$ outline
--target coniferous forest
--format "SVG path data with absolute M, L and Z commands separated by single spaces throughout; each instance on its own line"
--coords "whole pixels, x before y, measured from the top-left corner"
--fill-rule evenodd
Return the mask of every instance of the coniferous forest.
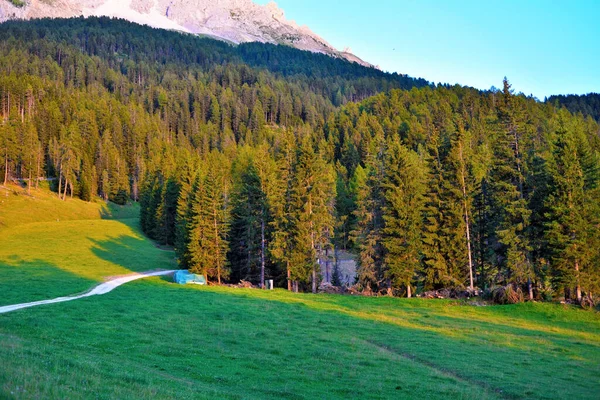
M 0 25 L 0 147 L 2 182 L 18 181 L 30 188 L 38 186 L 39 178 L 49 178 L 58 196 L 67 201 L 74 196 L 89 201 L 97 196 L 116 203 L 140 202 L 142 230 L 159 243 L 174 246 L 180 266 L 205 275 L 215 284 L 247 280 L 262 286 L 267 278 L 291 290 L 317 291 L 321 264 L 333 264 L 339 250 L 355 253 L 358 265 L 356 288 L 365 292 L 409 296 L 428 290 L 452 287 L 488 291 L 500 287 L 530 299 L 567 299 L 590 301 L 600 290 L 600 129 L 592 103 L 584 110 L 555 99 L 544 102 L 517 93 L 505 77 L 502 90 L 479 91 L 468 87 L 440 85 L 286 47 L 260 44 L 229 45 L 223 42 L 154 29 L 107 18 L 6 22 Z

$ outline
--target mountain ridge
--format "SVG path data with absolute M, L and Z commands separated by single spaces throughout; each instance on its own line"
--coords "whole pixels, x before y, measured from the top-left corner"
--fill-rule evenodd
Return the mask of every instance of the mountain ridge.
M 300 26 L 293 21 L 286 19 L 284 11 L 273 1 L 265 5 L 259 5 L 250 0 L 222 0 L 217 3 L 206 0 L 25 0 L 21 7 L 8 0 L 0 1 L 0 22 L 15 19 L 59 18 L 103 16 L 118 18 L 153 27 L 178 31 L 216 38 L 235 44 L 255 42 L 287 45 L 301 50 L 305 50 L 347 60 L 368 67 L 374 66 L 346 50 L 337 50 L 325 40 L 305 26 Z

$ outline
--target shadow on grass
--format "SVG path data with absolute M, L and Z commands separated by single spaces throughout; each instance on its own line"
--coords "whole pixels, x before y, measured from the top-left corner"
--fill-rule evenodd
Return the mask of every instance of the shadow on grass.
M 119 237 L 107 240 L 96 240 L 90 237 L 89 239 L 93 244 L 92 251 L 96 256 L 104 260 L 124 268 L 132 272 L 140 272 L 161 269 L 175 269 L 177 265 L 173 251 L 169 252 L 158 249 L 148 240 L 140 236 L 138 237 L 131 235 L 121 235 Z
M 132 219 L 137 219 L 139 216 L 139 205 L 135 203 L 124 205 L 119 205 L 111 202 L 107 202 L 102 205 L 100 213 L 101 219 L 115 220 Z
M 418 329 L 456 337 L 470 336 L 474 330 L 486 332 L 493 331 L 514 335 L 531 336 L 549 335 L 554 336 L 577 337 L 600 346 L 600 314 L 587 312 L 570 307 L 566 308 L 553 304 L 539 304 L 530 303 L 508 306 L 475 307 L 463 305 L 460 301 L 444 300 L 384 298 L 331 295 L 317 295 L 305 294 L 293 295 L 284 291 L 269 292 L 259 291 L 242 291 L 230 294 L 249 297 L 258 297 L 265 300 L 298 303 L 315 310 L 338 312 L 354 317 L 397 325 L 402 327 Z M 587 332 L 581 331 L 584 326 Z
M 49 299 L 62 296 L 71 295 L 83 292 L 94 286 L 97 282 L 66 271 L 57 266 L 42 260 L 32 260 L 12 259 L 8 262 L 4 261 L 0 262 L 0 305 L 8 305 Z

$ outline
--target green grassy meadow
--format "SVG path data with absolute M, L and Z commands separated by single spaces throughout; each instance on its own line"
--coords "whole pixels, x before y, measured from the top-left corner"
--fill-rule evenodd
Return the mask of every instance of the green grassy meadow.
M 0 314 L 0 398 L 14 399 L 142 398 L 311 399 L 348 398 L 549 399 L 566 398 L 597 399 L 600 387 L 600 314 L 562 305 L 531 303 L 509 306 L 476 307 L 453 301 L 294 294 L 282 290 L 266 291 L 220 287 L 185 287 L 170 283 L 168 278 L 152 278 L 129 283 L 106 295 Z M 39 201 L 41 209 L 59 209 L 63 216 L 59 222 L 42 212 L 36 218 L 16 222 L 9 212 L 32 199 L 14 195 L 12 210 L 0 203 L 0 221 L 6 221 L 0 232 L 0 305 L 44 299 L 85 291 L 106 277 L 159 268 L 175 268 L 173 253 L 161 250 L 141 235 L 132 210 L 103 211 L 100 203 L 59 202 L 51 197 Z

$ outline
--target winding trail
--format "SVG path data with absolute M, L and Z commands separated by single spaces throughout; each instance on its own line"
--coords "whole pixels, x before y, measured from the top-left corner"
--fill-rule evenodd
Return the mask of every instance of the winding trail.
M 0 307 L 0 314 L 6 313 L 26 308 L 47 304 L 66 302 L 97 295 L 103 295 L 108 293 L 120 286 L 124 284 L 132 281 L 149 277 L 169 275 L 175 273 L 177 270 L 164 270 L 166 271 L 145 272 L 133 274 L 113 279 L 98 285 L 88 292 L 80 295 L 61 297 L 53 299 L 5 306 Z

